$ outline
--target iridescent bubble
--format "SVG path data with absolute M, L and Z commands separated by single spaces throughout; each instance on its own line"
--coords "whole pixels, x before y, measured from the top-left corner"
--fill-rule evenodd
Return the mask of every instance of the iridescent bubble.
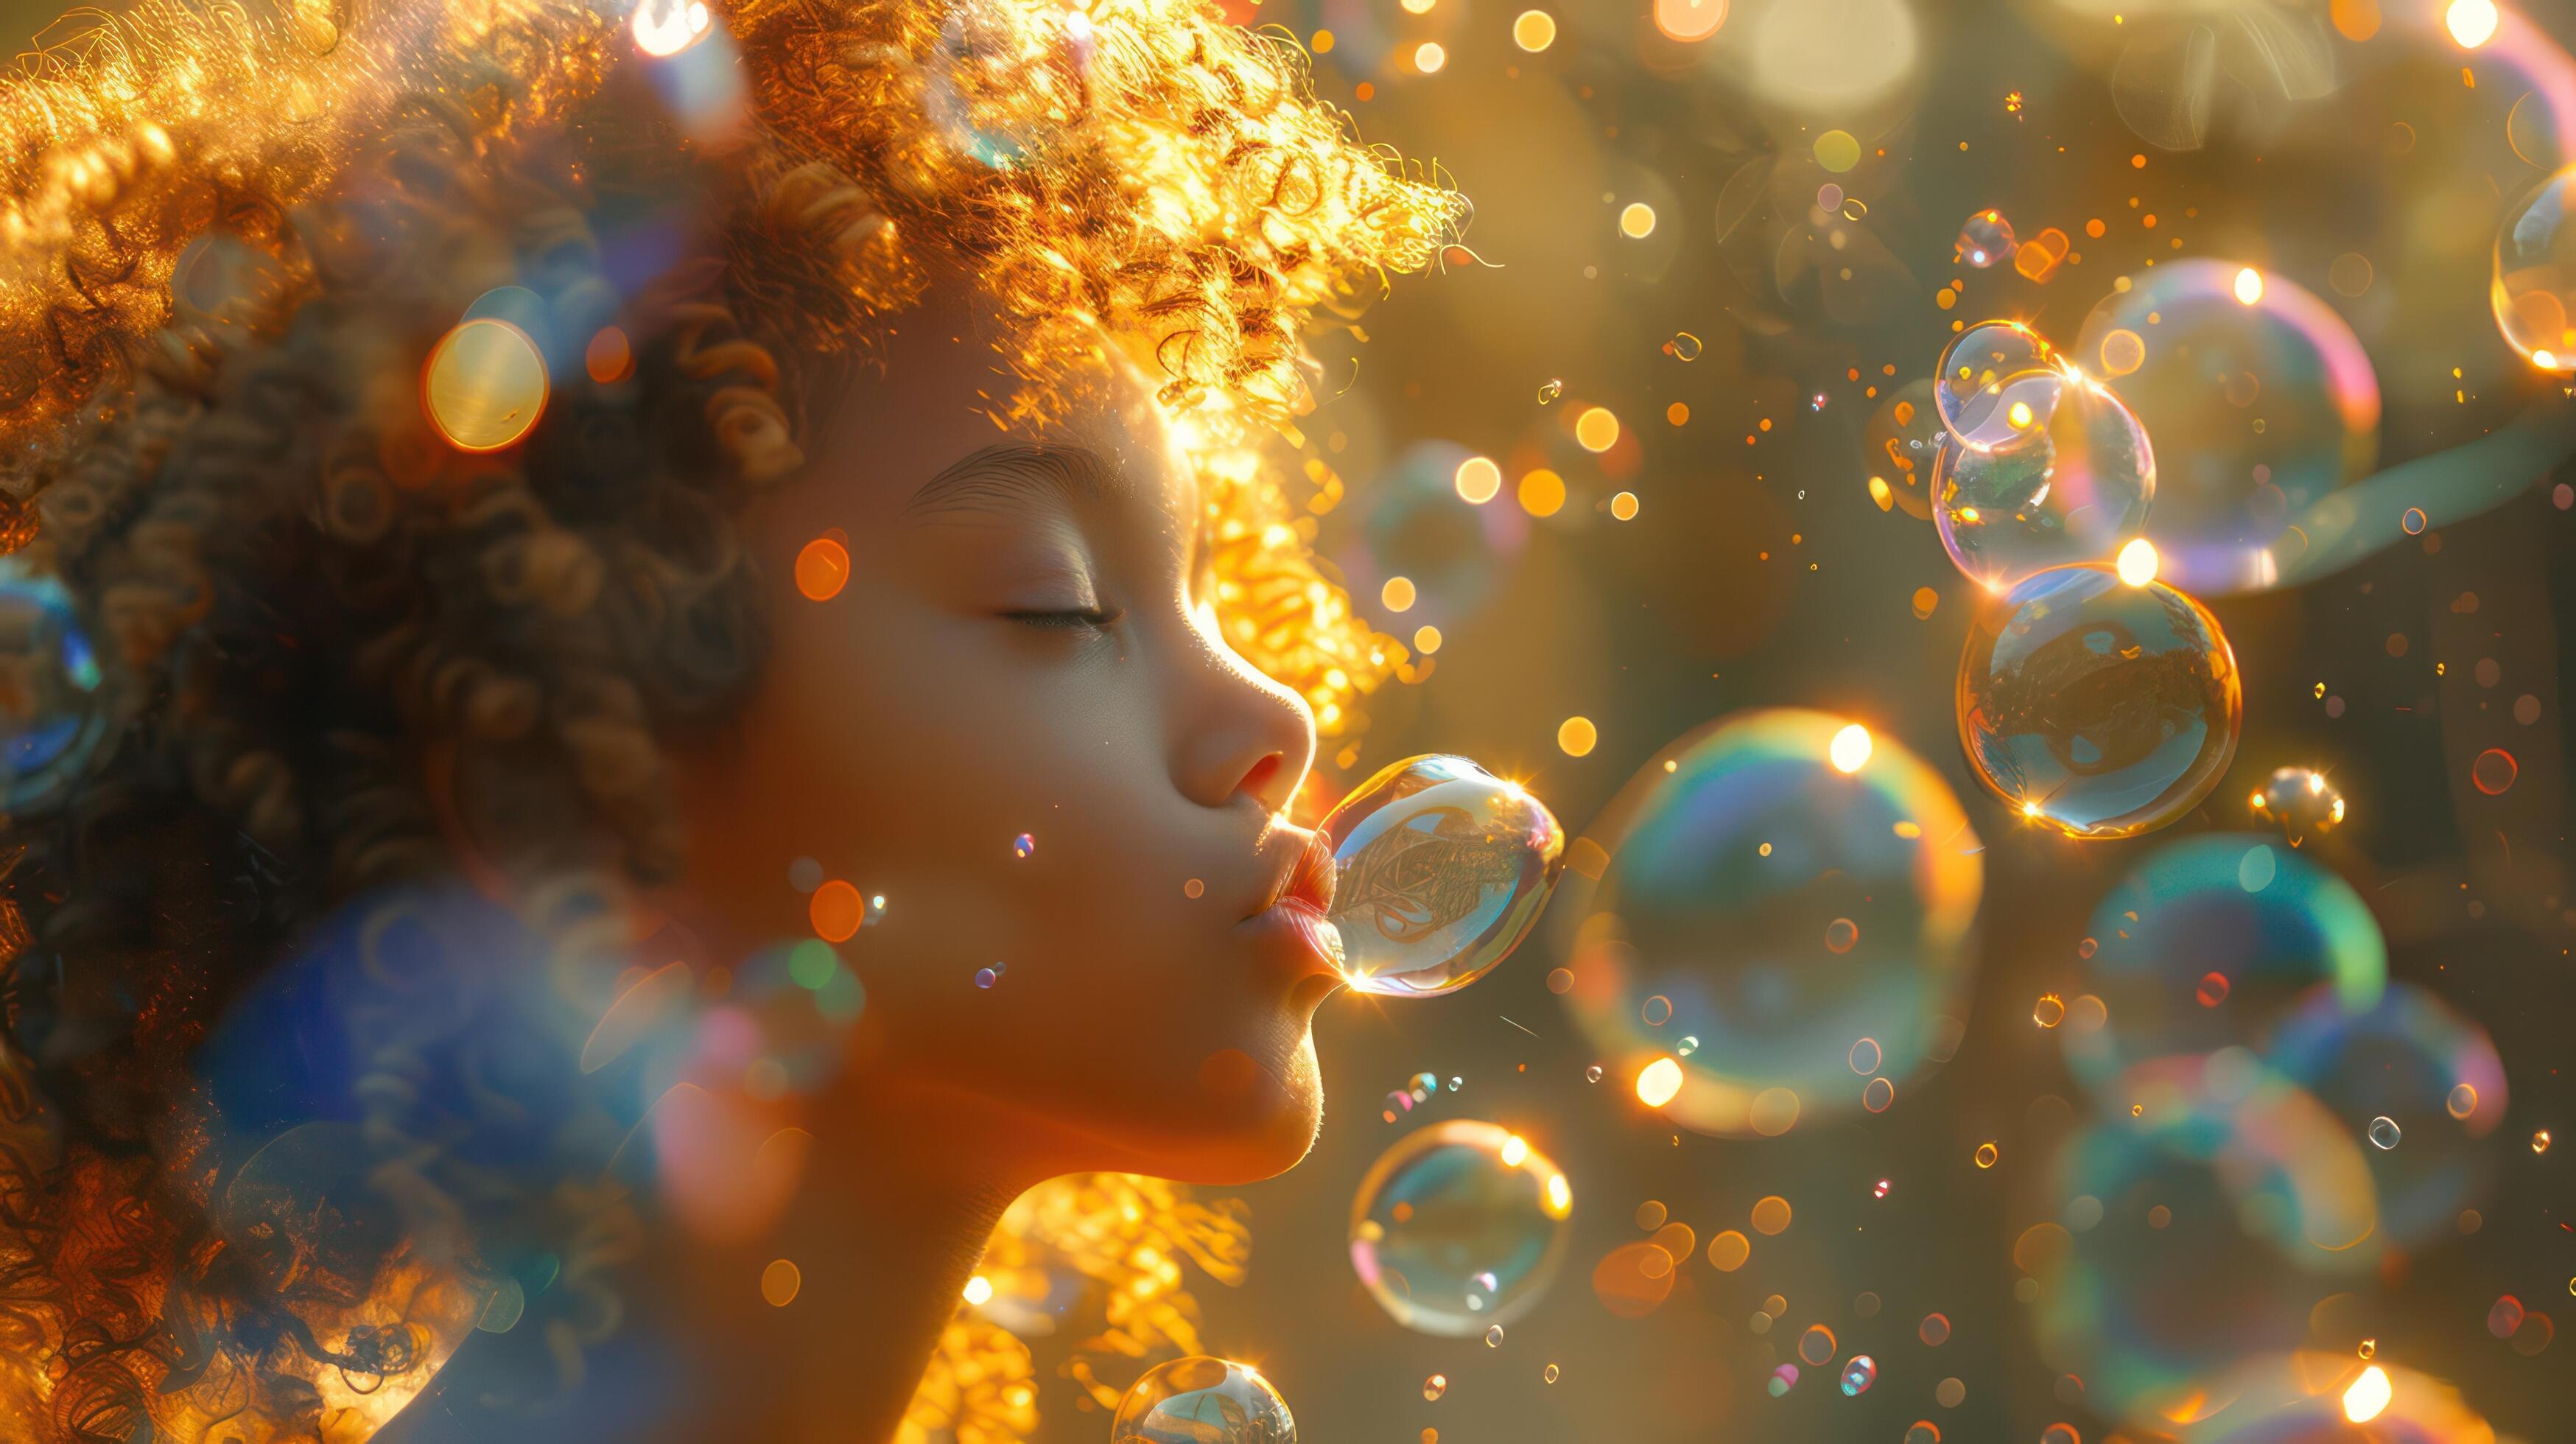
M 0 811 L 23 817 L 42 813 L 58 803 L 86 768 L 107 728 L 98 695 L 104 676 L 67 591 L 56 578 L 36 571 L 23 556 L 0 557 Z
M 1489 1348 L 1498 1348 L 1503 1341 L 1506 1333 L 1500 1324 L 1488 1328 L 1483 1338 Z
M 1598 1064 L 1587 1067 L 1586 1072 L 1587 1083 L 1598 1083 L 1603 1075 L 1603 1068 Z
M 2239 265 L 2201 258 L 2162 263 L 2096 305 L 2074 347 L 2075 356 L 2129 362 L 2117 381 L 2118 394 L 2155 442 L 2159 465 L 2157 496 L 2145 533 L 2158 549 L 2164 579 L 2201 596 L 2274 587 L 2311 539 L 2294 525 L 2309 507 L 2373 468 L 2382 400 L 2372 364 L 2349 326 L 2323 301 L 2280 274 L 2268 275 L 2253 305 L 2238 299 Z
M 2497 236 L 2491 291 L 2492 308 L 2505 340 L 2541 370 L 2576 375 L 2576 224 L 2571 224 L 2571 207 L 2576 207 L 2576 166 L 2568 167 L 2542 181 L 2507 209 Z
M 1854 1355 L 1845 1365 L 1839 1382 L 1841 1391 L 1846 1397 L 1855 1397 L 1867 1391 L 1875 1381 L 1877 1370 L 1874 1360 L 1870 1355 Z
M 2344 821 L 2346 806 L 2342 795 L 2315 768 L 2285 767 L 2274 770 L 2262 791 L 2253 794 L 2250 805 L 2255 815 L 2280 826 L 2292 847 L 2300 846 L 2308 837 L 2327 833 Z
M 1825 942 L 1828 951 L 1838 954 L 1849 952 L 1858 940 L 1858 928 L 1849 918 L 1837 918 L 1827 926 Z
M 1572 1198 L 1564 1174 L 1525 1141 L 1492 1123 L 1458 1120 L 1423 1127 L 1390 1147 L 1369 1170 L 1353 1199 L 1349 1246 L 1355 1271 L 1370 1294 L 1400 1324 L 1425 1334 L 1470 1338 L 1527 1313 L 1551 1283 L 1565 1252 Z
M 1415 1103 L 1413 1096 L 1406 1090 L 1389 1091 L 1383 1102 L 1381 1112 L 1384 1122 L 1393 1123 L 1402 1115 L 1411 1111 Z
M 1114 1444 L 1160 1444 L 1164 1441 L 1189 1441 L 1193 1444 L 1294 1444 L 1297 1434 L 1291 1413 L 1278 1391 L 1252 1367 L 1203 1355 L 1166 1362 L 1146 1372 L 1120 1401 L 1110 1434 Z
M 2346 1119 L 2385 1118 L 2404 1147 L 2370 1157 L 2383 1229 L 2393 1244 L 2426 1244 L 2452 1228 L 2460 1210 L 2490 1184 L 2496 1166 L 2490 1150 L 2480 1142 L 2501 1125 L 2510 1099 L 2499 1053 L 2485 1030 L 2422 989 L 2395 982 L 2366 1010 L 2347 1011 L 2326 988 L 2313 989 L 2280 1024 L 2263 1053 L 2268 1066 L 2316 1096 L 2328 1110 Z
M 2226 1048 L 2265 1050 L 2291 1015 L 2312 1008 L 2350 1019 L 2380 1004 L 2387 977 L 2387 952 L 2376 921 L 2359 895 L 2336 875 L 2296 854 L 2268 848 L 2271 877 L 2258 892 L 2243 886 L 2244 858 L 2265 840 L 2246 834 L 2212 834 L 2182 840 L 2160 849 L 2100 900 L 2090 925 L 2100 944 L 2083 965 L 2086 986 L 2104 1002 L 2114 1026 L 2063 1035 L 2067 1062 L 2074 1075 L 2096 1090 L 2111 1090 L 2131 1064 L 2168 1055 L 2202 1056 Z M 2198 997 L 2207 972 L 2218 972 L 2228 983 L 2225 1008 L 2202 1006 Z
M 1991 208 L 1974 213 L 1963 223 L 1956 245 L 1957 258 L 1972 267 L 1984 269 L 2010 258 L 2017 246 L 2013 226 L 1997 211 Z
M 994 968 L 988 967 L 978 970 L 973 977 L 976 988 L 988 990 L 994 986 L 1000 975 Z
M 1025 859 L 1033 854 L 1035 847 L 1034 835 L 1023 833 L 1014 838 L 1013 851 L 1015 857 Z
M 2016 382 L 2003 416 L 2014 437 L 1983 450 L 1953 442 L 1940 447 L 1932 480 L 1934 519 L 1947 552 L 1963 574 L 1990 590 L 2001 590 L 2047 567 L 2108 559 L 2145 529 L 2156 488 L 2156 462 L 2145 429 L 2109 389 L 2080 378 L 2062 378 L 2053 383 Z
M 1412 997 L 1454 991 L 1484 975 L 1511 953 L 1534 924 L 1562 865 L 1564 837 L 1553 815 L 1529 793 L 1463 758 L 1430 754 L 1391 764 L 1351 792 L 1319 825 L 1335 851 L 1336 881 L 1330 918 L 1342 937 L 1344 978 L 1356 991 Z
M 1847 1060 L 1852 1072 L 1865 1076 L 1877 1073 L 1882 1061 L 1882 1050 L 1874 1039 L 1864 1038 L 1857 1041 L 1850 1049 Z
M 2213 789 L 2233 755 L 2241 723 L 2241 692 L 2235 658 L 2214 616 L 2196 600 L 2160 582 L 2130 587 L 2108 566 L 2091 564 L 2041 571 L 1981 612 L 1968 637 L 1957 684 L 1957 715 L 1967 756 L 1985 785 L 2022 814 L 2080 838 L 2126 837 L 2162 826 L 2185 814 Z
M 2070 378 L 2047 340 L 2019 322 L 1989 321 L 1965 329 L 1945 351 L 1936 380 L 1935 395 L 1940 423 L 1954 443 L 1973 450 L 1989 450 L 2019 442 L 2042 411 L 2051 409 Z
M 1918 519 L 1931 519 L 1931 480 L 1944 432 L 1933 381 L 1924 378 L 1910 383 L 1883 399 L 1864 429 L 1863 472 L 1885 490 L 1883 499 L 1878 486 L 1871 489 L 1883 510 L 1892 504 Z
M 1568 1007 L 1578 1025 L 1626 1076 L 1661 1058 L 1679 1075 L 1664 1115 L 1694 1131 L 1724 1135 L 1765 1133 L 1853 1107 L 1852 1040 L 1871 1039 L 1880 1071 L 1900 1083 L 1934 1055 L 1938 1018 L 1961 1011 L 1968 941 L 1982 885 L 1982 849 L 1954 797 L 1932 769 L 1885 736 L 1851 774 L 1834 766 L 1830 745 L 1847 720 L 1813 711 L 1777 710 L 1737 714 L 1668 746 L 1625 788 L 1590 834 L 1612 853 L 1574 927 Z M 1639 1003 L 1657 995 L 1670 1001 L 1670 1030 L 1641 1027 Z M 1665 1059 L 1661 1036 L 1677 1029 L 1703 1045 L 1686 1060 Z M 1828 927 L 1838 919 L 1854 923 L 1853 946 L 1840 953 L 1828 946 Z
M 2383 1150 L 2391 1150 L 2397 1147 L 2402 1139 L 2402 1129 L 2393 1119 L 2383 1115 L 2372 1119 L 2368 1127 L 2368 1136 L 2373 1145 Z

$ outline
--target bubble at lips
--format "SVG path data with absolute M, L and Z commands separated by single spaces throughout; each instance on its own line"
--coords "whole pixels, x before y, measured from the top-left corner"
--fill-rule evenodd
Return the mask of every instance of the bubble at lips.
M 105 719 L 96 699 L 104 676 L 62 584 L 33 570 L 19 557 L 0 559 L 0 810 L 21 815 L 43 811 L 61 798 L 88 763 L 105 733 Z
M 2285 767 L 2274 770 L 2262 791 L 2253 795 L 2250 806 L 2255 815 L 2280 826 L 2291 845 L 2297 847 L 2311 836 L 2320 835 L 2341 824 L 2347 807 L 2341 794 L 2317 770 L 2301 767 Z
M 1567 1247 L 1572 1200 L 1564 1173 L 1524 1140 L 1490 1122 L 1454 1120 L 1421 1128 L 1390 1147 L 1371 1168 L 1354 1195 L 1349 1238 L 1352 1265 L 1365 1288 L 1397 1323 L 1421 1333 L 1452 1338 L 1476 1337 L 1529 1311 L 1551 1284 Z
M 1204 1355 L 1166 1362 L 1145 1373 L 1120 1401 L 1111 1430 L 1112 1444 L 1156 1444 L 1169 1440 L 1187 1440 L 1202 1444 L 1295 1444 L 1296 1430 L 1290 1410 L 1277 1390 L 1252 1367 Z
M 1987 209 L 1971 215 L 1963 224 L 1957 243 L 1957 257 L 1972 267 L 1983 269 L 2009 258 L 2018 246 L 2012 226 L 1998 211 Z
M 1459 756 L 1425 755 L 1392 764 L 1355 789 L 1322 822 L 1320 829 L 1332 847 L 1336 876 L 1331 918 L 1346 948 L 1342 974 L 1355 990 L 1383 995 L 1406 996 L 1446 993 L 1468 985 L 1500 963 L 1528 935 L 1562 866 L 1564 837 L 1554 816 L 1528 792 Z
M 2240 681 L 2233 653 L 2215 617 L 2197 601 L 2159 582 L 2131 587 L 2105 565 L 2055 568 L 2030 577 L 1980 613 L 1963 654 L 1955 701 L 1962 744 L 1979 779 L 2016 811 L 2077 838 L 2126 837 L 2161 827 L 2188 813 L 2215 787 L 2236 749 L 2242 717 Z
M 2028 429 L 2028 422 L 2014 424 L 2015 405 L 2027 407 L 2030 415 L 2040 415 L 2068 380 L 2053 349 L 2044 338 L 2020 323 L 1995 321 L 1968 328 L 1945 351 L 1934 387 L 1939 423 L 1957 444 L 1980 451 L 2012 444 Z
M 2108 559 L 2145 530 L 2156 487 L 2156 462 L 2146 431 L 2121 400 L 2096 382 L 2049 373 L 2045 377 L 2011 383 L 2002 419 L 2010 437 L 1984 450 L 1952 441 L 1939 448 L 1931 483 L 1934 521 L 1945 548 L 1962 573 L 1990 590 L 2001 590 L 2047 567 Z
M 2491 298 L 2494 315 L 2506 340 L 2537 367 L 2562 374 L 2576 373 L 2576 167 L 2566 168 L 2546 179 L 2508 210 L 2497 233 Z

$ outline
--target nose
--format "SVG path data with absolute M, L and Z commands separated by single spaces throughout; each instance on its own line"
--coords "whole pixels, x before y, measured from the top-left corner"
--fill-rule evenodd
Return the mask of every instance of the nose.
M 1224 807 L 1240 796 L 1250 796 L 1269 814 L 1284 810 L 1301 786 L 1312 763 L 1316 739 L 1314 716 L 1303 698 L 1250 665 L 1205 627 L 1196 627 L 1197 652 L 1179 680 L 1183 726 L 1176 753 L 1177 782 L 1184 794 L 1204 806 Z

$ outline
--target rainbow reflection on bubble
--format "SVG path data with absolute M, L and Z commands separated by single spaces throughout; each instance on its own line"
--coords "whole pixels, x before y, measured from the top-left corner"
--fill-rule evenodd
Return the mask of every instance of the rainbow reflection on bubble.
M 1616 1071 L 1632 1076 L 1691 1035 L 1701 1046 L 1678 1062 L 1679 1089 L 1661 1109 L 1674 1122 L 1708 1135 L 1778 1134 L 1799 1120 L 1858 1110 L 1870 1085 L 1902 1082 L 1926 1062 L 1946 1059 L 1965 1005 L 1970 934 L 1983 888 L 1981 845 L 1948 785 L 1919 758 L 1882 736 L 1848 774 L 1835 766 L 1832 744 L 1849 719 L 1786 708 L 1736 714 L 1665 747 L 1615 799 L 1591 837 L 1610 854 L 1589 902 L 1570 892 L 1565 915 L 1577 918 L 1567 1004 L 1578 1025 Z M 1855 1077 L 1853 1060 L 1860 1040 L 1871 1040 L 1875 1077 Z M 1648 1024 L 1644 1005 L 1657 996 L 1669 1001 L 1667 1022 Z
M 1522 1316 L 1542 1297 L 1562 1263 L 1570 1232 L 1571 1192 L 1563 1171 L 1521 1137 L 1489 1121 L 1452 1120 L 1417 1129 L 1384 1152 L 1361 1181 L 1353 1200 L 1348 1241 L 1353 1267 L 1364 1287 L 1397 1323 L 1423 1334 L 1470 1338 Z
M 2199 596 L 2270 589 L 2308 543 L 2294 523 L 2307 508 L 2375 463 L 2382 398 L 2372 364 L 2351 329 L 2329 305 L 2285 276 L 2260 274 L 2252 303 L 2240 299 L 2241 264 L 2197 258 L 2159 265 L 2094 306 L 2074 348 L 2074 363 L 2095 375 L 2112 375 L 2118 393 L 2154 439 L 2159 459 L 2158 490 L 2145 532 L 2160 551 L 2164 578 Z
M 2402 1131 L 2403 1147 L 2372 1151 L 2369 1160 L 2387 1229 L 2395 1243 L 2416 1243 L 2447 1229 L 2493 1172 L 2490 1152 L 2476 1144 L 2502 1123 L 2509 1097 L 2500 1057 L 2486 1031 L 2421 990 L 2399 982 L 2366 1011 L 2350 1013 L 2330 991 L 2312 993 L 2281 1024 L 2265 1056 L 2271 1067 L 2312 1092 L 2349 1128 L 2378 1115 L 2394 1119 Z
M 2047 1216 L 2072 1220 L 2063 1250 L 2032 1260 L 2039 1288 L 2034 1321 L 2040 1353 L 2051 1366 L 2083 1377 L 2088 1405 L 2107 1414 L 2168 1427 L 2193 1423 L 2231 1402 L 2216 1377 L 2235 1360 L 2304 1342 L 2315 1291 L 2310 1272 L 2368 1269 L 2373 1263 L 2371 1178 L 2351 1139 L 2313 1098 L 2240 1056 L 2231 1066 L 2207 1067 L 2198 1060 L 2165 1060 L 2140 1081 L 2151 1100 L 2139 1119 L 2113 1116 L 2072 1135 L 2051 1162 Z
M 2328 1005 L 2350 1016 L 2377 1005 L 2386 983 L 2387 954 L 2378 925 L 2361 898 L 2337 876 L 2262 835 L 2214 834 L 2178 841 L 2158 851 L 2101 899 L 2089 927 L 2098 947 L 2083 963 L 2086 990 L 2100 997 L 2108 1010 L 2108 1026 L 2089 1033 L 2061 1031 L 2069 1070 L 2096 1092 L 2112 1087 L 2126 1068 L 2142 1060 L 2172 1055 L 2198 1056 L 2229 1046 L 2263 1048 L 2288 1016 L 2309 1004 L 2309 990 L 2323 983 Z M 2214 971 L 2225 980 L 2226 990 L 2215 1007 L 2201 1002 L 2204 978 Z
M 1934 518 L 1944 548 L 1963 574 L 1990 591 L 1999 591 L 2049 567 L 2108 559 L 2145 528 L 2156 491 L 2156 460 L 2145 430 L 2111 390 L 2076 374 L 2039 373 L 2005 389 L 2018 394 L 2003 412 L 2010 438 L 1983 449 L 1951 439 L 1939 447 L 1931 488 Z

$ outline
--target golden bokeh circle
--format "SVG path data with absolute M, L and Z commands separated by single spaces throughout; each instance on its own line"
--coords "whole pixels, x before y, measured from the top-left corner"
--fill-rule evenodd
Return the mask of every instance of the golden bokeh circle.
M 451 329 L 431 352 L 422 372 L 423 412 L 441 437 L 461 451 L 480 453 L 501 450 L 523 439 L 541 417 L 549 395 L 547 368 L 536 343 L 523 330 L 505 321 L 487 317 L 468 320 Z

